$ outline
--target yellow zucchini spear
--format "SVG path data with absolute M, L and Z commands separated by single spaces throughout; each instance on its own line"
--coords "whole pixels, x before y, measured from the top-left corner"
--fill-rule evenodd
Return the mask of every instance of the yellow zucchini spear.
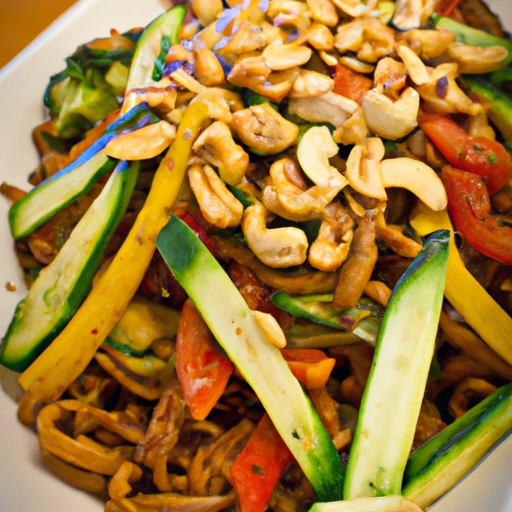
M 450 252 L 448 264 L 445 295 L 456 310 L 464 319 L 494 351 L 510 364 L 512 364 L 512 319 L 486 291 L 470 273 L 464 265 L 454 241 L 454 230 L 446 210 L 435 212 L 420 203 L 411 216 L 411 224 L 421 237 L 437 230 L 446 229 L 451 231 L 450 246 Z
M 207 107 L 198 101 L 189 106 L 179 127 L 176 139 L 156 172 L 151 189 L 145 204 L 128 236 L 105 273 L 67 326 L 45 351 L 20 377 L 19 382 L 26 392 L 19 409 L 19 419 L 28 425 L 34 421 L 34 405 L 57 399 L 64 391 L 85 369 L 106 337 L 119 319 L 138 288 L 149 265 L 155 250 L 155 239 L 160 230 L 167 222 L 170 210 L 178 197 L 185 173 L 192 145 L 208 116 Z

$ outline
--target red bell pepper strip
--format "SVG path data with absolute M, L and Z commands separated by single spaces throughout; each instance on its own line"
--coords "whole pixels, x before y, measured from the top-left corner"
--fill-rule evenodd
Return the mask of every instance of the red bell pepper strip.
M 202 420 L 206 418 L 221 396 L 233 371 L 233 365 L 229 359 L 220 352 L 208 327 L 190 299 L 185 302 L 182 310 L 177 334 L 176 349 L 176 368 L 178 377 L 184 396 L 193 418 L 197 420 Z
M 458 169 L 478 175 L 486 181 L 488 191 L 491 196 L 505 186 L 512 176 L 512 159 L 504 147 L 499 143 L 483 137 L 469 135 L 455 122 L 447 116 L 435 114 L 424 114 L 419 119 L 419 125 L 451 165 Z
M 446 17 L 450 17 L 455 9 L 456 9 L 463 0 L 440 0 L 436 5 L 434 10 L 438 15 Z
M 230 475 L 230 480 L 236 491 L 238 496 L 241 512 L 263 512 L 282 473 L 293 461 L 293 456 L 279 435 L 267 414 L 265 414 L 258 424 L 246 445 L 236 458 L 231 468 Z
M 489 197 L 485 184 L 479 176 L 456 169 L 446 165 L 441 172 L 441 178 L 447 191 L 449 212 L 455 227 L 462 235 L 476 250 L 489 257 L 505 264 L 512 264 L 512 228 L 502 223 L 498 217 L 490 214 L 491 209 Z
M 372 88 L 372 80 L 362 74 L 355 72 L 344 66 L 337 64 L 335 67 L 334 82 L 333 92 L 335 93 L 351 99 L 361 105 L 367 93 Z

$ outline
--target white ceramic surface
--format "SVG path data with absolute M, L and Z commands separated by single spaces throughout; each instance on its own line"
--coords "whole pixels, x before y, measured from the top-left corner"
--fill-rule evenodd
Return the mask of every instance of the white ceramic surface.
M 30 137 L 31 129 L 41 121 L 41 98 L 49 76 L 63 69 L 63 60 L 79 44 L 95 37 L 106 35 L 111 27 L 122 30 L 145 24 L 163 10 L 157 0 L 81 0 L 7 66 L 0 71 L 0 92 L 2 115 L 0 126 L 0 182 L 6 180 L 25 189 L 27 176 L 36 166 L 37 156 Z M 101 503 L 94 498 L 64 485 L 41 467 L 38 443 L 35 435 L 16 421 L 16 403 L 0 390 L 0 512 L 100 512 L 103 508 Z M 459 485 L 433 507 L 432 512 L 512 512 L 512 436 L 510 436 Z M 7 201 L 0 199 L 0 333 L 4 333 L 16 304 L 25 294 L 21 273 L 16 263 L 6 220 L 8 208 Z M 500 13 L 507 26 L 512 29 L 512 0 L 489 0 L 495 11 Z M 17 292 L 7 292 L 3 284 L 10 281 L 18 287 Z M 5 387 L 9 380 L 4 369 L 0 369 L 0 379 Z

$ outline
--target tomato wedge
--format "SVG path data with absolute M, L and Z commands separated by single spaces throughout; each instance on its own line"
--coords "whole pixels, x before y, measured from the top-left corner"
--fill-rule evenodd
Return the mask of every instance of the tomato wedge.
M 186 401 L 193 418 L 197 420 L 202 420 L 206 418 L 222 394 L 233 371 L 233 365 L 229 359 L 221 353 L 210 330 L 190 299 L 186 300 L 182 310 L 177 334 L 176 349 L 176 366 L 178 378 Z
M 447 116 L 435 114 L 424 114 L 419 119 L 420 128 L 424 131 L 434 144 L 453 167 L 478 175 L 486 181 L 488 194 L 492 195 L 505 186 L 512 176 L 512 159 L 502 144 L 484 137 L 470 136 L 457 123 Z
M 512 228 L 501 222 L 500 218 L 490 214 L 491 209 L 489 197 L 485 184 L 479 176 L 453 168 L 446 165 L 442 170 L 441 177 L 447 191 L 449 212 L 455 227 L 462 235 L 476 250 L 489 257 L 505 264 L 512 264 Z
M 241 512 L 263 512 L 282 473 L 293 461 L 293 456 L 279 435 L 267 414 L 265 414 L 250 437 L 248 443 L 235 459 L 230 472 L 230 479 L 238 495 Z

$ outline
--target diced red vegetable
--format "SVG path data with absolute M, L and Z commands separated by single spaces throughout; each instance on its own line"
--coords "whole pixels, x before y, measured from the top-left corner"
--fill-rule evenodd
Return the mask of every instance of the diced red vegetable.
M 458 169 L 478 175 L 485 180 L 488 192 L 491 195 L 502 189 L 512 176 L 512 159 L 502 144 L 484 137 L 470 136 L 455 122 L 447 116 L 435 114 L 425 114 L 419 118 L 419 126 L 427 135 L 452 166 Z
M 351 99 L 361 105 L 367 93 L 372 88 L 372 80 L 362 74 L 355 72 L 344 66 L 337 64 L 335 68 L 334 83 L 333 92 Z
M 227 357 L 221 353 L 208 327 L 190 299 L 185 302 L 182 310 L 177 334 L 176 349 L 176 368 L 178 377 L 184 396 L 193 418 L 197 420 L 205 419 L 224 392 L 226 385 L 233 371 L 233 365 Z
M 450 17 L 455 10 L 460 4 L 463 0 L 440 0 L 435 7 L 435 11 L 438 15 L 446 17 Z
M 263 512 L 282 473 L 293 461 L 293 456 L 279 435 L 267 414 L 265 414 L 252 434 L 247 444 L 235 459 L 230 472 L 230 479 L 238 495 L 241 512 Z
M 503 222 L 498 216 L 492 215 L 489 197 L 484 181 L 478 176 L 446 165 L 442 171 L 441 176 L 447 192 L 449 212 L 456 229 L 476 250 L 489 257 L 505 264 L 512 264 L 512 227 Z

